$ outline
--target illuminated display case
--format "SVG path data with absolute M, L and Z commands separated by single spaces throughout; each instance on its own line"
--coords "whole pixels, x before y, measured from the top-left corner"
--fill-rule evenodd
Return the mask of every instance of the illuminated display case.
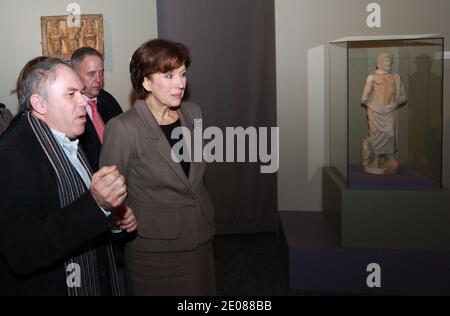
M 348 188 L 395 188 L 438 189 L 442 187 L 442 144 L 443 122 L 443 38 L 436 35 L 419 35 L 415 36 L 359 37 L 344 38 L 330 43 L 330 156 L 331 166 L 337 169 Z M 365 158 L 362 143 L 369 137 L 368 114 L 368 107 L 360 103 L 368 77 L 377 69 L 377 58 L 381 52 L 391 52 L 393 57 L 392 72 L 398 74 L 402 81 L 408 102 L 395 108 L 395 140 L 395 158 L 398 164 L 395 174 L 378 175 L 366 172 L 363 162 Z M 386 93 L 390 87 L 378 87 Z M 381 82 L 373 82 L 375 90 Z M 383 139 L 376 139 L 377 143 L 386 141 Z M 379 159 L 387 159 L 383 156 Z
M 416 36 L 357 37 L 345 38 L 330 42 L 330 166 L 323 169 L 323 209 L 326 217 L 343 247 L 431 250 L 450 250 L 450 235 L 447 230 L 450 219 L 450 191 L 442 186 L 443 110 L 443 38 L 437 35 L 420 35 Z

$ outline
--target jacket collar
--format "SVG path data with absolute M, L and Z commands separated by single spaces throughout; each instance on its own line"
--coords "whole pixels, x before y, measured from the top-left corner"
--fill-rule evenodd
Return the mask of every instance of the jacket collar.
M 157 141 L 155 147 L 160 154 L 181 180 L 191 190 L 193 186 L 196 187 L 199 183 L 198 176 L 199 164 L 191 161 L 190 168 L 189 178 L 187 178 L 179 163 L 174 162 L 171 156 L 171 148 L 160 127 L 144 100 L 137 100 L 134 105 L 136 111 L 143 122 L 149 137 Z M 191 133 L 191 138 L 193 138 L 193 122 L 191 122 L 187 111 L 184 107 L 185 103 L 182 103 L 178 111 L 181 126 L 188 128 Z M 193 148 L 192 140 L 191 142 L 191 148 Z

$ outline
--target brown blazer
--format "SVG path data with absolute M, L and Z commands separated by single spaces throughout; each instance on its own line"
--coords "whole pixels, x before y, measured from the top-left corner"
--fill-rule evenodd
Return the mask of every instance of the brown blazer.
M 132 208 L 137 218 L 138 224 L 137 237 L 127 245 L 133 249 L 148 252 L 158 252 L 189 251 L 210 240 L 215 233 L 214 218 L 214 208 L 202 180 L 205 171 L 206 163 L 191 162 L 189 178 L 187 178 L 180 164 L 173 161 L 171 157 L 171 148 L 159 125 L 143 100 L 138 100 L 129 111 L 109 121 L 105 129 L 103 145 L 100 160 L 100 166 L 116 165 L 121 174 L 125 175 L 128 190 L 127 205 Z M 201 119 L 201 111 L 197 104 L 183 102 L 178 112 L 182 126 L 189 128 L 192 140 L 194 135 L 193 128 L 194 119 Z

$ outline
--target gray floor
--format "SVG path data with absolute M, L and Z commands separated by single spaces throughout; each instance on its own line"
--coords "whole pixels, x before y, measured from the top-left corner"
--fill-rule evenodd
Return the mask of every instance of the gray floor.
M 288 277 L 287 258 L 283 253 L 283 244 L 279 241 L 276 233 L 263 233 L 261 234 L 231 235 L 222 235 L 216 236 L 214 247 L 218 293 L 219 296 L 275 296 L 320 295 L 330 295 L 330 293 L 305 292 L 296 290 L 290 290 L 288 284 Z

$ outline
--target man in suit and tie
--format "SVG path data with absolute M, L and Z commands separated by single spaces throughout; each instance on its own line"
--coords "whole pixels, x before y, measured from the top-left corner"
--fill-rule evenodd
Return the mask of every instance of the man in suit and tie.
M 89 47 L 83 47 L 76 50 L 72 55 L 70 62 L 73 68 L 78 74 L 86 88 L 83 93 L 88 105 L 86 109 L 88 114 L 85 133 L 79 137 L 80 142 L 94 171 L 99 170 L 99 158 L 103 140 L 103 131 L 106 124 L 111 118 L 117 116 L 123 112 L 119 104 L 113 96 L 103 89 L 104 83 L 104 68 L 103 57 L 96 49 Z
M 79 76 L 85 87 L 83 95 L 87 103 L 86 109 L 87 117 L 85 132 L 79 138 L 80 144 L 85 152 L 88 160 L 94 171 L 99 170 L 99 159 L 103 141 L 103 131 L 107 122 L 111 119 L 119 115 L 123 112 L 119 104 L 113 96 L 103 89 L 104 85 L 104 67 L 103 56 L 96 49 L 89 47 L 81 47 L 73 52 L 70 63 L 72 67 Z M 125 232 L 118 234 L 121 230 L 116 230 L 113 239 L 114 252 L 115 260 L 119 270 L 119 278 L 121 275 L 123 258 L 123 244 L 128 238 Z M 123 287 L 123 282 L 121 282 L 121 293 L 125 294 Z

